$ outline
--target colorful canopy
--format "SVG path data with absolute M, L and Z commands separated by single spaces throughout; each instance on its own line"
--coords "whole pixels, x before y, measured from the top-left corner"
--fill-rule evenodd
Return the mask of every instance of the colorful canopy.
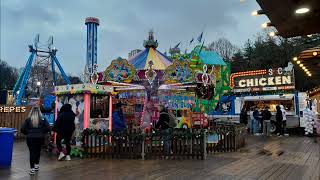
M 166 56 L 152 47 L 147 47 L 146 49 L 140 52 L 128 60 L 129 64 L 133 65 L 137 70 L 148 69 L 149 69 L 149 65 L 148 62 L 152 60 L 153 64 L 152 68 L 158 70 L 163 70 L 167 68 L 168 66 L 172 64 L 172 60 L 170 59 Z

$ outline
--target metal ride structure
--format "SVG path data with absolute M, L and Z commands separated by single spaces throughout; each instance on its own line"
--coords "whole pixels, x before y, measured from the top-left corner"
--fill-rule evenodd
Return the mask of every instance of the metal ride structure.
M 43 88 L 46 86 L 55 86 L 57 83 L 57 75 L 55 69 L 55 64 L 56 64 L 61 74 L 62 78 L 66 84 L 71 84 L 71 83 L 68 77 L 65 73 L 63 69 L 56 56 L 57 50 L 56 48 L 52 47 L 53 43 L 53 37 L 51 36 L 48 41 L 45 45 L 39 43 L 39 34 L 37 34 L 34 41 L 34 45 L 29 45 L 29 52 L 31 53 L 27 61 L 26 65 L 20 75 L 17 81 L 13 90 L 13 94 L 15 99 L 15 104 L 19 106 L 20 105 L 26 104 L 26 100 L 24 101 L 26 94 L 27 85 L 29 84 L 31 91 L 36 89 L 33 87 L 35 79 L 32 77 L 30 81 L 30 76 L 37 75 L 36 79 L 37 83 L 38 92 L 39 94 L 39 88 Z

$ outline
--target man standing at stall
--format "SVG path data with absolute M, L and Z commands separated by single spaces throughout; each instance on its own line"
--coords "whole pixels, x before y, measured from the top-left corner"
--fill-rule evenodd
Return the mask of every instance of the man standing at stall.
M 264 110 L 262 112 L 262 126 L 261 126 L 263 134 L 265 135 L 269 135 L 269 128 L 270 120 L 272 116 L 271 111 L 270 113 L 269 108 L 267 105 Z

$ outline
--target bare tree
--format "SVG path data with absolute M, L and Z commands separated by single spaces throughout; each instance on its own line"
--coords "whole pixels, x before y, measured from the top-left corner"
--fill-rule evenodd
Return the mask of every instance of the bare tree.
M 235 53 L 239 51 L 239 48 L 230 42 L 228 39 L 224 38 L 219 38 L 219 39 L 210 43 L 208 47 L 210 51 L 215 51 L 217 53 L 226 60 L 228 61 L 232 61 L 232 58 Z

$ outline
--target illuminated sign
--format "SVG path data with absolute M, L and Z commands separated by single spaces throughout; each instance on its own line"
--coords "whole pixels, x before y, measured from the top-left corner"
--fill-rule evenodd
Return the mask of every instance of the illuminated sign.
M 24 113 L 26 111 L 26 107 L 22 106 L 0 106 L 0 113 Z
M 234 92 L 250 92 L 265 91 L 286 90 L 295 89 L 294 75 L 292 66 L 289 63 L 287 68 L 279 68 L 264 70 L 257 70 L 253 71 L 241 72 L 231 74 L 230 79 L 232 89 L 233 87 Z

